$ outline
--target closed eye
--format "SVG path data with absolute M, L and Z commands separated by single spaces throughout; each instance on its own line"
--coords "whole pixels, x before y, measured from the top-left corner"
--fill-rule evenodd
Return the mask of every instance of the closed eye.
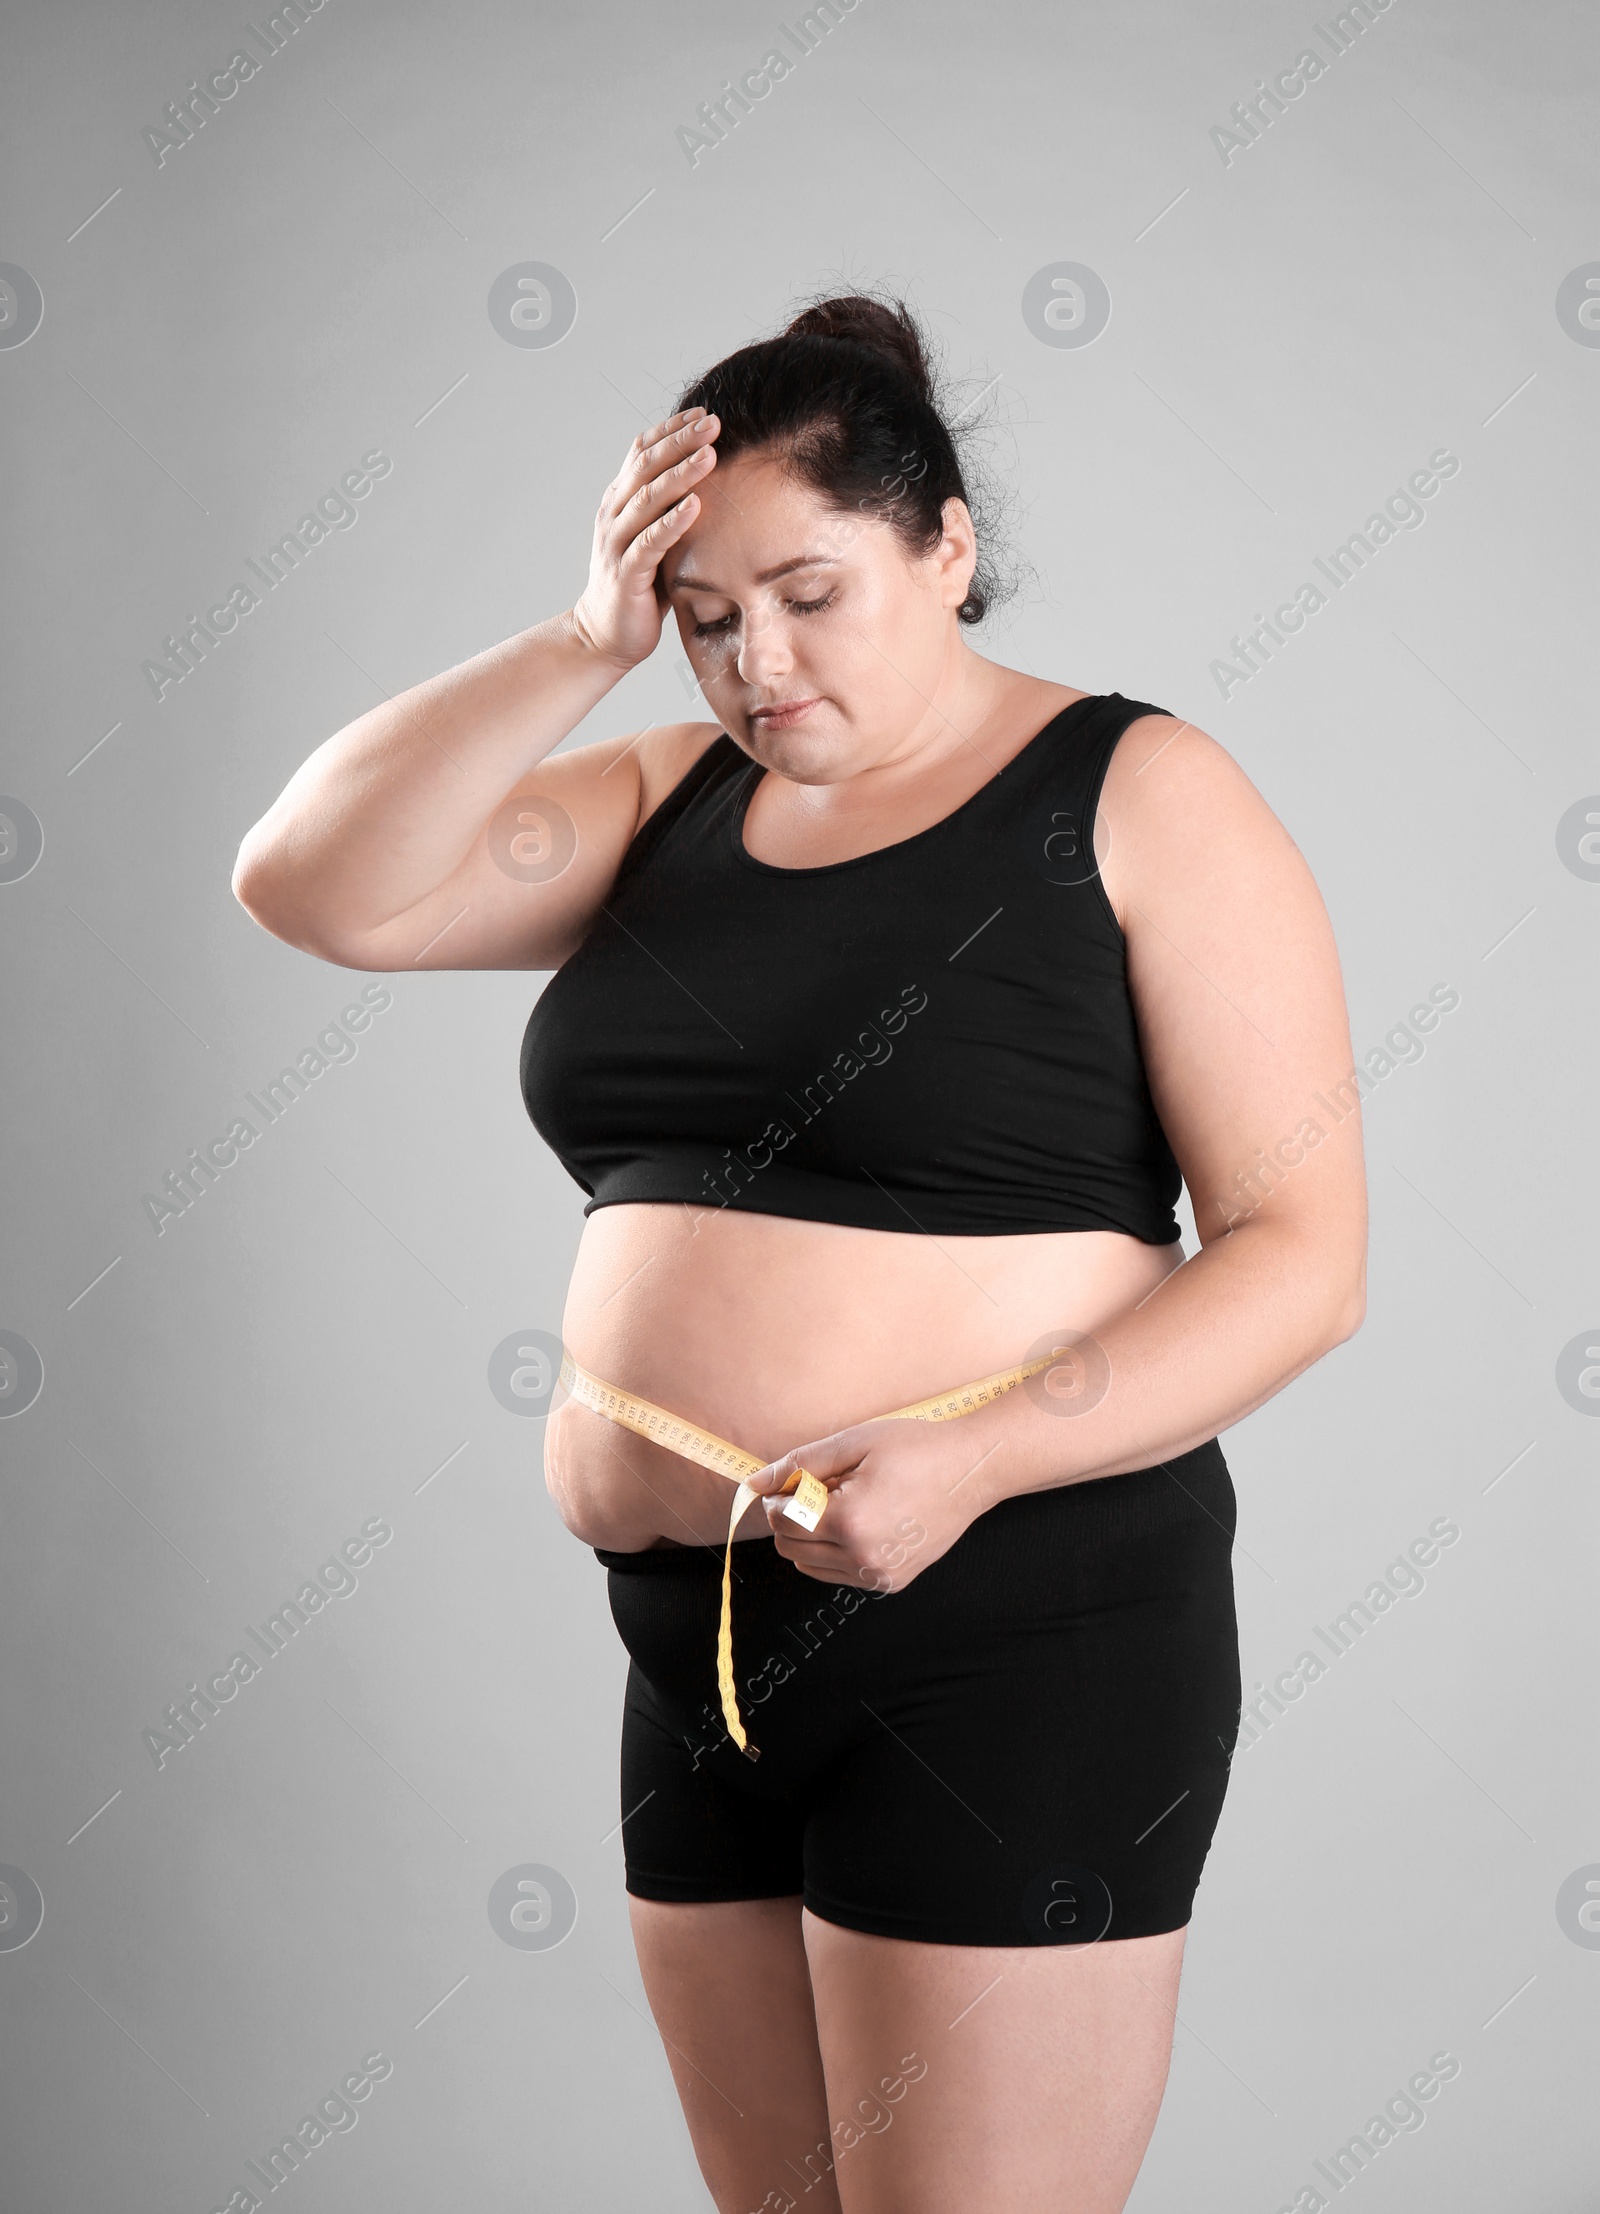
M 830 589 L 827 593 L 816 599 L 808 601 L 789 599 L 784 603 L 790 612 L 804 616 L 823 611 L 832 604 L 836 596 L 836 589 Z M 693 627 L 696 638 L 709 638 L 726 634 L 738 618 L 732 613 L 709 622 L 699 622 Z

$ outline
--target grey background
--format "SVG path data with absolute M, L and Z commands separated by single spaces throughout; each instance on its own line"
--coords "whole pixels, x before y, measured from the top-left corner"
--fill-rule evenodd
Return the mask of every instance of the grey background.
M 238 838 L 320 739 L 377 700 L 572 602 L 600 488 L 684 375 L 774 324 L 796 294 L 840 278 L 904 284 L 985 412 L 1033 584 L 989 627 L 985 651 L 1059 680 L 1161 701 L 1228 745 L 1302 844 L 1335 918 L 1359 1056 L 1440 982 L 1461 1002 L 1367 1108 L 1374 1247 L 1365 1331 L 1224 1439 L 1242 1503 L 1237 1578 L 1246 1682 L 1277 1673 L 1439 1515 L 1461 1540 L 1236 1766 L 1191 1933 L 1169 2095 L 1132 2205 L 1272 2213 L 1441 2047 L 1462 2071 L 1359 2183 L 1368 2208 L 1591 2206 L 1594 1952 L 1557 1923 L 1558 1888 L 1599 1856 L 1589 1655 L 1595 1426 L 1555 1386 L 1560 1350 L 1597 1324 L 1592 883 L 1560 863 L 1555 824 L 1599 783 L 1593 693 L 1595 352 L 1557 323 L 1557 285 L 1599 252 L 1592 31 L 1576 1 L 1532 11 L 1399 0 L 1250 148 L 1225 165 L 1207 134 L 1314 38 L 1310 11 L 1264 4 L 988 8 L 863 0 L 727 140 L 691 168 L 673 133 L 774 41 L 776 12 L 326 3 L 193 140 L 157 167 L 140 134 L 242 39 L 232 11 L 81 4 L 14 17 L 1 97 L 11 172 L 0 252 L 43 288 L 43 326 L 1 360 L 13 548 L 1 785 L 43 822 L 40 864 L 0 892 L 6 993 L 7 1271 L 0 1320 L 43 1354 L 39 1399 L 5 1422 L 1 1857 L 42 1889 L 43 1928 L 0 1962 L 5 2204 L 21 2213 L 223 2207 L 256 2158 L 374 2050 L 395 2068 L 293 2184 L 303 2208 L 706 2206 L 630 1950 L 614 1752 L 625 1664 L 593 1557 L 564 1532 L 539 1478 L 540 1427 L 495 1400 L 488 1358 L 511 1332 L 557 1330 L 582 1201 L 524 1121 L 515 1054 L 538 976 L 402 975 L 359 1048 L 160 1236 L 140 1204 L 366 984 L 270 940 L 230 898 Z M 158 704 L 139 665 L 373 446 L 395 464 L 330 542 Z M 1370 569 L 1226 702 L 1207 667 L 1441 445 L 1463 466 Z M 140 1735 L 376 1513 L 395 1533 L 335 1602 L 158 1773 Z M 530 259 L 570 278 L 578 320 L 549 350 L 504 343 L 485 308 L 495 278 Z M 1082 350 L 1040 344 L 1019 306 L 1030 276 L 1066 259 L 1110 288 L 1110 327 Z M 561 1945 L 514 1947 L 489 1925 L 490 1887 L 526 1862 L 559 1870 L 579 1904 Z M 691 711 L 673 638 L 577 734 L 588 738 Z

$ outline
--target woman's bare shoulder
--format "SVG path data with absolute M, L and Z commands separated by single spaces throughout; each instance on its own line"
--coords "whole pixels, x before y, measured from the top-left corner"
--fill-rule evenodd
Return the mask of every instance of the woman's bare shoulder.
M 1100 798 L 1095 845 L 1105 889 L 1126 929 L 1125 907 L 1147 894 L 1176 892 L 1180 886 L 1201 899 L 1232 898 L 1237 887 L 1283 870 L 1309 877 L 1293 837 L 1233 755 L 1211 735 L 1176 716 L 1153 714 L 1136 718 L 1119 737 L 1108 764 Z
M 723 732 L 721 725 L 713 722 L 685 722 L 651 727 L 639 736 L 637 746 L 640 786 L 640 804 L 638 820 L 641 826 Z
M 1197 809 L 1211 828 L 1227 826 L 1246 833 L 1289 835 L 1257 787 L 1227 748 L 1201 728 L 1169 714 L 1153 713 L 1135 718 L 1120 735 L 1108 764 L 1102 790 L 1102 812 L 1154 836 L 1163 830 L 1180 837 L 1192 833 Z
M 547 756 L 524 780 L 525 789 L 544 791 L 573 808 L 622 827 L 625 841 L 661 803 L 721 733 L 721 726 L 707 721 L 656 725 L 561 749 Z

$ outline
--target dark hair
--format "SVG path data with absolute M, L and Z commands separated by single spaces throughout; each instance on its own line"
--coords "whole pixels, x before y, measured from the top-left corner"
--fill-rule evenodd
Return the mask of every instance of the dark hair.
M 940 397 L 925 335 L 903 301 L 850 294 L 819 298 L 794 317 L 780 334 L 732 353 L 689 385 L 676 404 L 679 410 L 699 405 L 721 418 L 716 450 L 723 461 L 749 449 L 771 446 L 796 475 L 843 512 L 854 511 L 888 523 L 911 555 L 927 554 L 942 536 L 944 502 L 958 497 L 978 516 Z M 958 616 L 965 624 L 979 623 L 997 596 L 998 582 L 981 532 L 978 563 Z

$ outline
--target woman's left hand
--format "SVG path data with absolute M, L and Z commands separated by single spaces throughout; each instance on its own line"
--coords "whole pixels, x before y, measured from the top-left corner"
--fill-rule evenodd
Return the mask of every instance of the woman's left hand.
M 901 1590 L 948 1550 L 991 1501 L 983 1487 L 982 1455 L 976 1455 L 964 1421 L 934 1424 L 908 1420 L 880 1420 L 851 1427 L 795 1450 L 748 1480 L 760 1495 L 778 1553 L 817 1580 L 884 1593 Z M 774 1495 L 801 1468 L 827 1485 L 830 1500 L 815 1532 L 808 1532 L 784 1512 L 789 1500 Z

